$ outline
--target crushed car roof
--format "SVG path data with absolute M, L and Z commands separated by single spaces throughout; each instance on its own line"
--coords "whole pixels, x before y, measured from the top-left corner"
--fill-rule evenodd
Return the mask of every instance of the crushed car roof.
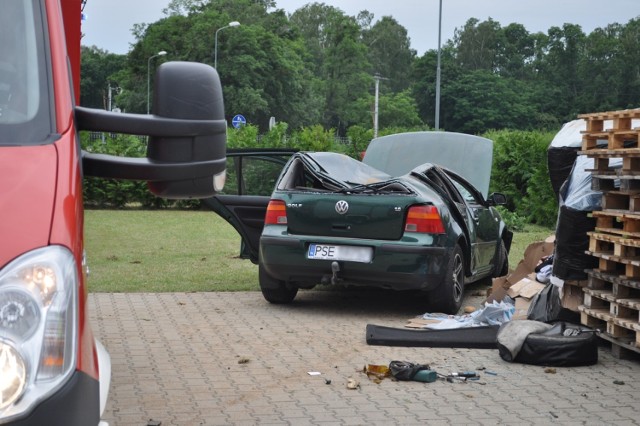
M 493 147 L 493 142 L 489 139 L 472 135 L 450 132 L 410 132 L 385 136 L 373 139 L 369 145 L 363 159 L 364 163 L 393 176 L 400 176 L 408 173 L 416 167 L 425 163 L 431 163 L 439 165 L 451 170 L 463 177 L 475 186 L 486 198 L 488 194 L 492 163 Z

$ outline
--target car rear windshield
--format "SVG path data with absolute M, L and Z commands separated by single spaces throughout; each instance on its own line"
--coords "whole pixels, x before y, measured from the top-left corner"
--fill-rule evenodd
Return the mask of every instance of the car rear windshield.
M 52 123 L 49 98 L 49 81 L 46 63 L 44 20 L 44 10 L 41 0 L 2 0 L 0 16 L 0 145 L 32 145 L 41 144 L 50 138 L 52 131 Z

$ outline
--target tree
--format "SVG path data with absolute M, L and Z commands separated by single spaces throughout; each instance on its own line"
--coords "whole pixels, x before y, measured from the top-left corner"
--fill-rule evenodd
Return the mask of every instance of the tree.
M 549 28 L 548 35 L 547 53 L 542 60 L 542 76 L 545 85 L 553 91 L 544 94 L 544 98 L 547 99 L 545 109 L 552 114 L 561 118 L 562 122 L 574 119 L 580 111 L 578 105 L 578 97 L 582 82 L 578 77 L 579 63 L 584 54 L 586 37 L 579 25 L 564 24 L 562 28 L 556 27 Z M 543 103 L 545 101 L 539 98 Z
M 435 124 L 435 103 L 437 59 L 437 50 L 429 50 L 421 57 L 416 60 L 412 68 L 412 81 L 414 82 L 411 90 L 417 106 L 419 115 L 422 121 L 433 127 Z M 441 50 L 441 88 L 445 88 L 457 80 L 463 71 L 457 63 L 455 59 L 455 49 L 452 43 L 447 43 Z M 452 105 L 447 105 L 445 100 L 441 95 L 441 113 L 447 114 L 447 111 L 451 112 Z M 440 120 L 444 123 L 447 120 Z
M 411 83 L 411 67 L 416 55 L 416 51 L 410 48 L 410 40 L 407 34 L 407 30 L 403 27 L 392 17 L 385 16 L 374 24 L 371 28 L 363 30 L 363 42 L 368 48 L 368 58 L 371 65 L 371 73 L 380 75 L 388 79 L 381 90 L 395 93 L 407 89 Z
M 304 50 L 301 41 L 296 35 L 283 11 L 277 10 L 269 14 L 267 10 L 273 2 L 265 1 L 259 2 L 247 0 L 219 0 L 215 2 L 175 2 L 170 5 L 176 12 L 152 24 L 138 28 L 137 41 L 129 55 L 128 70 L 121 77 L 128 90 L 122 97 L 132 111 L 142 111 L 147 96 L 142 94 L 142 89 L 146 90 L 147 60 L 161 49 L 168 52 L 165 57 L 156 59 L 154 66 L 165 60 L 177 60 L 194 61 L 213 64 L 215 32 L 235 20 L 241 21 L 241 26 L 218 33 L 218 70 L 224 90 L 227 119 L 240 112 L 252 123 L 266 130 L 271 115 L 280 120 L 285 120 L 293 127 L 316 123 L 320 120 L 321 98 L 314 92 L 317 82 L 306 68 L 303 60 Z
M 478 134 L 491 129 L 527 129 L 535 127 L 536 108 L 530 101 L 530 88 L 524 83 L 518 80 L 499 76 L 486 70 L 478 70 L 466 74 L 443 89 L 442 95 L 446 100 L 445 104 L 451 105 L 451 109 L 446 111 L 444 123 L 447 130 L 465 133 Z
M 359 111 L 354 106 L 354 101 L 362 97 L 367 93 L 371 79 L 368 73 L 369 66 L 366 56 L 366 47 L 359 40 L 359 28 L 353 18 L 342 17 L 340 24 L 333 27 L 329 33 L 329 40 L 326 58 L 323 69 L 327 84 L 325 95 L 324 118 L 323 122 L 325 126 L 337 129 L 340 134 L 344 135 L 349 125 L 356 123 Z
M 533 70 L 531 65 L 535 57 L 535 37 L 530 34 L 523 25 L 513 23 L 501 29 L 500 42 L 497 59 L 497 70 L 502 76 L 523 79 L 531 79 Z
M 108 105 L 108 87 L 117 88 L 113 75 L 124 68 L 126 63 L 126 55 L 113 54 L 93 46 L 89 47 L 81 46 L 81 87 L 80 91 L 81 97 L 81 105 L 92 108 L 107 109 Z M 112 96 L 116 94 L 114 89 Z
M 500 24 L 490 18 L 486 21 L 480 22 L 475 18 L 470 18 L 462 28 L 455 30 L 453 42 L 457 53 L 456 57 L 459 64 L 463 69 L 471 71 L 482 70 L 493 71 L 497 69 L 498 63 L 498 58 L 502 36 Z

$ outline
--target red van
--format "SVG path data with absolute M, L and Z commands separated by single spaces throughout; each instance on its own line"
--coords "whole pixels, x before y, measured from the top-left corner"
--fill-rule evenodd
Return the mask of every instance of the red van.
M 83 235 L 83 176 L 144 180 L 155 195 L 170 198 L 208 198 L 223 187 L 225 176 L 226 125 L 220 83 L 215 69 L 200 63 L 169 62 L 158 67 L 154 82 L 153 115 L 121 114 L 78 107 L 81 0 L 3 0 L 0 15 L 0 423 L 25 424 L 98 425 L 106 402 L 110 377 L 109 355 L 94 337 L 87 315 L 87 280 Z M 147 158 L 126 158 L 86 153 L 80 149 L 79 130 L 115 132 L 149 136 Z

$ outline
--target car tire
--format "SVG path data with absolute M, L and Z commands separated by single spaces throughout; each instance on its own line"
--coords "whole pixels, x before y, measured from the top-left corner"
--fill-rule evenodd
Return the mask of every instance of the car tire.
M 431 306 L 435 311 L 454 315 L 457 313 L 462 305 L 464 294 L 464 281 L 465 277 L 464 270 L 464 255 L 460 246 L 457 243 L 451 254 L 447 268 L 444 280 L 441 286 L 431 292 Z
M 259 267 L 259 284 L 264 298 L 269 302 L 275 304 L 287 304 L 292 302 L 296 296 L 298 291 L 298 287 L 288 287 L 284 281 L 273 278 L 265 271 L 263 266 L 260 262 Z
M 506 276 L 509 272 L 509 268 L 508 255 L 504 241 L 501 239 L 497 249 L 496 260 L 493 276 L 494 278 Z

